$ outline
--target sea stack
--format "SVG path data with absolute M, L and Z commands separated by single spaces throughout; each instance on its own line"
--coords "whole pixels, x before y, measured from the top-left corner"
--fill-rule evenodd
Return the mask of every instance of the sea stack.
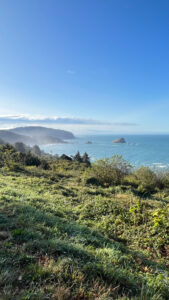
M 125 139 L 123 138 L 118 138 L 114 140 L 113 143 L 126 143 Z

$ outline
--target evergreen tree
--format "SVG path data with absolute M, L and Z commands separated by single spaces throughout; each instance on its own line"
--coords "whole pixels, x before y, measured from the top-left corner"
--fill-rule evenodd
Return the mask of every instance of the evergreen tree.
M 74 159 L 74 161 L 82 162 L 82 158 L 79 151 L 75 154 Z
M 34 145 L 31 150 L 31 153 L 38 156 L 41 156 L 41 151 L 38 145 Z
M 88 165 L 89 167 L 90 165 L 90 159 L 87 153 L 85 152 L 82 158 L 82 161 Z
M 14 145 L 14 149 L 15 148 L 17 152 L 26 153 L 26 145 L 24 143 L 20 142 L 16 142 Z

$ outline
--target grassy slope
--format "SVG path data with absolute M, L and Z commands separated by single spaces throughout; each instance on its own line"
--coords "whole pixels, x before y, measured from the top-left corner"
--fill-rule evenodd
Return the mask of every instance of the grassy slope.
M 73 170 L 69 165 L 61 166 L 54 171 L 41 171 L 35 168 L 29 168 L 26 172 L 18 173 L 11 173 L 3 170 L 0 175 L 0 299 L 20 300 L 33 299 L 157 299 L 168 299 L 169 291 L 169 279 L 167 269 L 169 265 L 167 258 L 168 252 L 167 239 L 168 205 L 169 197 L 162 195 L 155 195 L 153 199 L 140 200 L 129 190 L 124 192 L 118 187 L 105 188 L 92 186 L 86 186 L 83 182 L 83 171 L 77 168 Z

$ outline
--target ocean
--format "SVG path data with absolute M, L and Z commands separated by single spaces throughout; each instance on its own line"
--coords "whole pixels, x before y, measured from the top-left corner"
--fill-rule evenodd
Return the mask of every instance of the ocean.
M 93 162 L 96 159 L 110 157 L 116 154 L 118 155 L 122 155 L 124 159 L 128 160 L 132 165 L 138 167 L 142 165 L 152 167 L 163 169 L 169 169 L 169 135 L 123 135 L 119 137 L 123 137 L 127 140 L 125 144 L 114 144 L 113 140 L 120 136 L 113 135 L 87 135 L 85 136 L 79 136 L 65 144 L 46 145 L 40 147 L 46 152 L 52 154 L 56 154 L 60 155 L 64 153 L 64 154 L 69 155 L 73 155 L 78 151 L 82 154 L 85 152 L 87 152 Z M 87 144 L 88 141 L 92 142 L 91 144 Z

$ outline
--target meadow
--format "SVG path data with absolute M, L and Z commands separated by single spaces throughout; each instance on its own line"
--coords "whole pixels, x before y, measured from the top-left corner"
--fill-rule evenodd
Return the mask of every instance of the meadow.
M 66 157 L 58 158 L 39 158 L 41 163 L 35 163 L 36 159 L 27 165 L 23 157 L 11 147 L 1 146 L 0 191 L 0 299 L 7 300 L 27 300 L 70 299 L 74 300 L 87 299 L 93 299 L 108 300 L 113 299 L 158 300 L 169 299 L 169 174 L 156 174 L 147 168 L 143 167 L 136 171 L 131 171 L 130 165 L 120 157 L 116 157 L 106 160 L 101 160 L 91 164 L 78 159 L 70 160 Z

